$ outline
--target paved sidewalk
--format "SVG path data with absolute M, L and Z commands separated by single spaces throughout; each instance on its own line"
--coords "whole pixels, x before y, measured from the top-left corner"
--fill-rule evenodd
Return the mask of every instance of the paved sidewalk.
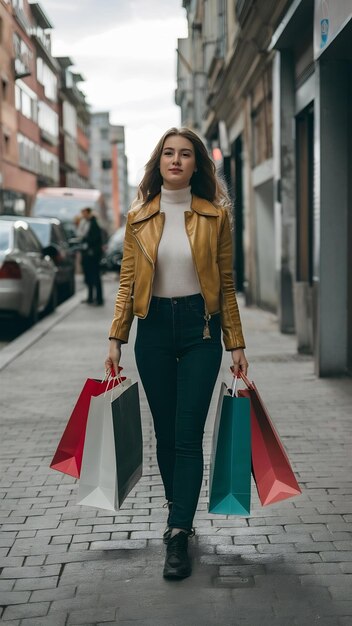
M 0 621 L 10 626 L 116 625 L 121 626 L 300 626 L 346 626 L 352 624 L 352 477 L 351 468 L 352 388 L 351 379 L 316 380 L 310 358 L 296 355 L 294 337 L 279 335 L 273 315 L 241 306 L 252 376 L 259 387 L 287 449 L 303 491 L 301 496 L 262 509 L 253 487 L 251 518 L 212 516 L 207 513 L 207 481 L 212 422 L 217 396 L 216 388 L 205 435 L 205 477 L 195 524 L 197 535 L 192 544 L 194 571 L 191 578 L 176 583 L 162 580 L 164 548 L 160 538 L 166 519 L 162 486 L 157 467 L 150 415 L 142 392 L 145 472 L 119 514 L 76 506 L 77 483 L 71 478 L 50 470 L 48 466 L 73 405 L 86 377 L 98 377 L 102 374 L 116 285 L 111 276 L 105 278 L 106 307 L 93 309 L 81 303 L 0 372 L 0 418 L 1 462 L 0 505 L 2 528 L 0 542 Z M 137 377 L 133 358 L 134 326 L 130 343 L 123 348 L 122 366 L 133 378 Z M 221 376 L 228 380 L 229 357 L 225 354 Z

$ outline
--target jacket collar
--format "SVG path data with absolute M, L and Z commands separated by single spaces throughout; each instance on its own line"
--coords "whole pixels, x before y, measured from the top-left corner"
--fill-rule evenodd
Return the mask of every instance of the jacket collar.
M 140 222 L 149 218 L 155 214 L 160 212 L 160 199 L 161 195 L 160 193 L 152 199 L 148 204 L 140 208 L 137 208 L 131 211 L 131 216 L 130 223 L 133 224 Z M 219 217 L 219 212 L 213 204 L 209 201 L 192 194 L 191 207 L 192 210 L 201 215 Z

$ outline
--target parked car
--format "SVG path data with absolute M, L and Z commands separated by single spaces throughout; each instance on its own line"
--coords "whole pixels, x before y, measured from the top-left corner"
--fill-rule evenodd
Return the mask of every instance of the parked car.
M 37 321 L 40 312 L 51 312 L 56 308 L 57 296 L 56 276 L 57 270 L 55 264 L 48 254 L 49 250 L 42 247 L 36 235 L 27 222 L 21 219 L 7 219 L 2 216 L 0 220 L 0 315 L 11 316 L 18 315 L 25 323 L 29 327 Z
M 22 219 L 28 223 L 37 236 L 43 248 L 46 248 L 47 252 L 54 262 L 57 268 L 56 279 L 59 300 L 61 301 L 75 294 L 75 250 L 71 247 L 66 233 L 59 219 L 51 218 L 41 218 L 25 217 Z
M 105 252 L 101 262 L 101 267 L 103 271 L 115 271 L 119 272 L 121 267 L 122 260 L 123 254 L 123 247 L 125 232 L 125 225 L 116 231 L 108 240 Z

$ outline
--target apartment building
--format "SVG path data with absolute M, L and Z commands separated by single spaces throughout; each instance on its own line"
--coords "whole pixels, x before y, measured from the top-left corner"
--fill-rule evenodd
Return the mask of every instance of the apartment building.
M 89 186 L 88 141 L 89 112 L 83 95 L 76 85 L 83 78 L 60 65 L 60 60 L 54 58 L 51 51 L 51 33 L 53 26 L 39 3 L 22 0 L 0 0 L 0 194 L 0 212 L 28 213 L 37 189 L 44 186 L 72 185 L 76 187 Z
M 53 27 L 38 3 L 29 3 L 25 0 L 14 0 L 10 3 L 1 0 L 2 19 L 6 20 L 1 47 L 4 52 L 1 56 L 2 70 L 6 83 L 2 88 L 1 109 L 1 194 L 3 209 L 15 209 L 28 211 L 33 197 L 38 187 L 46 185 L 54 185 L 59 183 L 59 152 L 58 93 L 57 64 L 51 53 L 50 29 Z
M 60 89 L 59 93 L 60 113 L 60 185 L 75 188 L 90 187 L 89 150 L 89 135 L 90 113 L 84 94 L 78 86 L 84 79 L 81 74 L 72 71 L 73 61 L 68 57 L 57 57 L 56 59 L 60 67 Z
M 104 195 L 108 209 L 108 219 L 118 227 L 124 223 L 129 204 L 128 170 L 125 149 L 125 132 L 123 126 L 114 125 L 110 123 L 109 112 L 91 113 L 90 136 L 90 156 L 91 178 L 95 187 L 100 189 Z
M 247 304 L 255 304 L 275 312 L 281 332 L 296 333 L 298 350 L 313 355 L 317 375 L 336 375 L 352 371 L 352 302 L 351 223 L 351 172 L 352 9 L 350 0 L 340 0 L 338 5 L 332 0 L 184 0 L 189 29 L 188 38 L 178 41 L 176 102 L 181 108 L 182 123 L 193 127 L 205 140 L 233 198 L 234 228 L 234 272 L 238 291 L 243 291 Z

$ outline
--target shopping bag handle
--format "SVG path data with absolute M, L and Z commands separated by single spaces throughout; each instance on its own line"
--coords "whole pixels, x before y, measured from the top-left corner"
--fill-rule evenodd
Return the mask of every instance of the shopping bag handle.
M 103 379 L 103 382 L 112 378 L 119 378 L 119 376 L 116 376 L 114 367 L 109 368 L 111 369 L 105 371 L 105 375 Z M 118 375 L 123 369 L 123 367 L 119 366 L 118 367 Z
M 238 397 L 237 385 L 238 381 L 238 376 L 234 376 L 232 382 L 230 392 L 231 390 L 231 396 L 234 397 Z
M 242 378 L 243 381 L 249 389 L 253 389 L 253 382 L 251 382 L 245 374 L 240 370 L 239 370 L 238 374 L 240 378 Z
M 246 385 L 249 389 L 253 389 L 254 388 L 253 384 L 241 370 L 239 369 L 236 377 L 233 378 L 241 378 Z M 233 372 L 234 368 L 233 366 L 230 366 L 231 371 Z

